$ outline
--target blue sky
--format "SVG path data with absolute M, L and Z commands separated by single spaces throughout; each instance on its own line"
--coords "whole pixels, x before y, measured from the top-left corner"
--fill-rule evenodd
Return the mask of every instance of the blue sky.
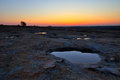
M 89 22 L 91 21 L 95 21 L 95 25 L 96 24 L 120 24 L 120 4 L 120 0 L 0 0 L 0 23 L 9 24 L 16 24 L 20 22 L 18 21 L 24 20 L 28 22 L 28 23 L 32 25 L 32 24 L 43 25 L 63 25 L 65 24 L 66 25 L 71 23 L 72 25 L 72 22 L 77 25 L 83 24 L 84 23 L 85 25 L 85 18 L 86 20 L 86 25 L 93 24 L 94 24 L 94 22 Z M 103 20 L 104 22 L 101 21 Z M 104 18 L 101 18 L 102 17 Z M 69 20 L 70 19 L 72 20 Z M 97 21 L 99 22 L 96 22 Z

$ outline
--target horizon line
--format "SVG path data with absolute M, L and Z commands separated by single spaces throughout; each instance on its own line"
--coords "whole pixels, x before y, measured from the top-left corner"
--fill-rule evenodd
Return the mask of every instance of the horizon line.
M 27 25 L 25 26 L 30 26 L 43 27 L 84 27 L 85 26 L 85 27 L 98 26 L 120 26 L 120 25 L 70 25 L 71 26 L 67 25 L 69 26 L 65 25 Z M 18 25 L 12 24 L 0 24 L 0 26 L 21 26 L 19 23 Z

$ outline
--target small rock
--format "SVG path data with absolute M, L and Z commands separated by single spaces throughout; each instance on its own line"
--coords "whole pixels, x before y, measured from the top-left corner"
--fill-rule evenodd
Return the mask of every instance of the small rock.
M 112 68 L 108 67 L 104 67 L 102 68 L 98 68 L 98 70 L 104 72 L 108 72 L 115 75 L 120 76 L 120 70 L 119 72 L 120 68 Z
M 108 62 L 119 62 L 119 55 L 114 55 L 112 56 L 105 57 L 107 58 L 105 60 Z
M 112 57 L 111 56 L 110 60 L 113 61 L 116 59 Z
M 52 61 L 47 63 L 42 67 L 46 69 L 55 67 L 55 61 Z

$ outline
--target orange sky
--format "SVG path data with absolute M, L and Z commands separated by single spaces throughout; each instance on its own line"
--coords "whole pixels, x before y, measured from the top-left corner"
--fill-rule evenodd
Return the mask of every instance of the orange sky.
M 99 0 L 101 1 L 95 0 L 59 0 L 61 1 L 55 0 L 35 0 L 37 1 L 31 0 L 17 0 L 19 1 L 13 0 L 1 0 L 0 3 L 0 12 L 1 10 L 0 17 L 0 24 L 20 24 L 20 21 L 24 21 L 29 25 L 41 25 L 46 26 L 50 25 L 61 26 L 59 25 L 65 26 L 90 25 L 120 25 L 120 0 Z

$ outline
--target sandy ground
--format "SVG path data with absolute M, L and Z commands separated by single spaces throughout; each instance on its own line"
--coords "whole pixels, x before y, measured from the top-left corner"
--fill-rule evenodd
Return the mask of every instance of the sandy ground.
M 120 30 L 91 30 L 87 29 L 71 28 L 50 28 L 52 27 L 46 28 L 25 27 L 14 27 L 10 26 L 10 27 L 6 26 L 2 26 L 1 28 L 0 26 L 0 80 L 120 80 Z M 87 52 L 98 53 L 102 59 L 100 63 L 91 65 L 75 64 L 73 64 L 64 59 L 62 59 L 50 54 L 50 52 L 55 51 L 68 51 L 70 50 L 74 50 L 78 51 Z

